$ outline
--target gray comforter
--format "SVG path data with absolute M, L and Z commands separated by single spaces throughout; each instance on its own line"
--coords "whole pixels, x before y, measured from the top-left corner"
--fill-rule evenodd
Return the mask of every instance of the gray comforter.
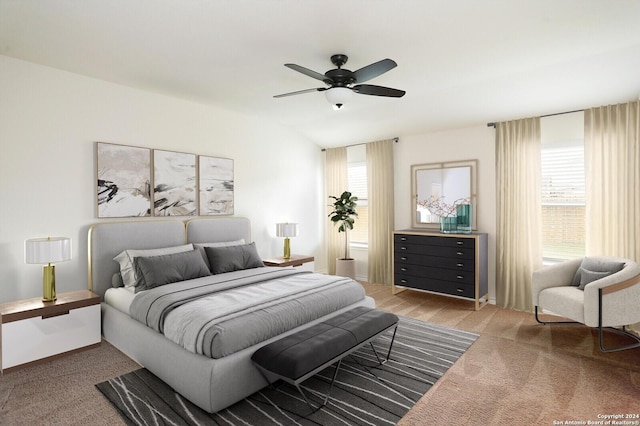
M 210 276 L 166 285 L 138 293 L 130 306 L 130 316 L 161 333 L 171 340 L 192 352 L 215 358 L 223 357 L 263 341 L 364 299 L 364 290 L 360 284 L 348 278 L 299 271 L 287 268 L 273 268 L 265 267 Z

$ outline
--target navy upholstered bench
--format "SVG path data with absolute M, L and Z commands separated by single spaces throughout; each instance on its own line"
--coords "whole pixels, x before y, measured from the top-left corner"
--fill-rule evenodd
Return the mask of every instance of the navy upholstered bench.
M 326 404 L 343 358 L 369 342 L 379 363 L 382 364 L 389 359 L 398 323 L 398 317 L 393 314 L 366 307 L 357 307 L 327 320 L 268 344 L 257 350 L 251 358 L 269 383 L 267 372 L 295 386 L 309 405 L 314 408 L 305 395 L 299 384 L 329 366 L 337 362 L 332 381 L 322 406 Z M 371 342 L 379 335 L 394 328 L 386 359 L 382 360 Z

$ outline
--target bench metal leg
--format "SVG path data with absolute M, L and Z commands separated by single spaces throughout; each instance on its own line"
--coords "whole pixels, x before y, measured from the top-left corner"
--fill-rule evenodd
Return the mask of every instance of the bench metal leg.
M 330 383 L 330 386 L 325 396 L 324 401 L 320 406 L 316 407 L 312 404 L 306 396 L 299 384 L 299 382 L 294 382 L 294 384 L 308 405 L 314 410 L 318 409 L 326 405 L 328 401 L 329 397 L 337 376 L 339 370 L 341 365 L 342 359 L 340 359 L 337 363 L 334 371 L 332 379 Z
M 391 340 L 386 358 L 387 359 L 381 360 L 381 359 L 378 353 L 373 344 L 373 339 L 369 342 L 374 353 L 378 361 L 379 365 L 382 365 L 386 363 L 390 358 L 390 356 L 395 338 L 397 330 L 397 324 L 394 330 L 393 335 Z

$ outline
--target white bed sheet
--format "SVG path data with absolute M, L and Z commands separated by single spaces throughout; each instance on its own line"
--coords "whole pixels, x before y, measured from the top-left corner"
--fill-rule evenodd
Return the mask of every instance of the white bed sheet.
M 104 302 L 129 316 L 129 309 L 132 302 L 136 294 L 124 287 L 120 287 L 118 288 L 109 288 L 105 293 L 104 298 Z

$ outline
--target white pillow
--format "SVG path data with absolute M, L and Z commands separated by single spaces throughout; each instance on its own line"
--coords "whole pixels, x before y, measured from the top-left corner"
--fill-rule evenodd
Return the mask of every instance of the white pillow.
M 245 244 L 245 239 L 239 239 L 239 240 L 223 242 L 201 243 L 194 243 L 193 246 L 199 250 L 206 264 L 209 265 L 209 260 L 203 247 L 225 247 L 241 245 Z
M 135 274 L 135 269 L 133 263 L 133 258 L 138 257 L 146 257 L 155 256 L 178 253 L 194 250 L 193 244 L 185 244 L 185 245 L 155 249 L 139 250 L 126 250 L 117 255 L 114 260 L 120 264 L 120 271 L 122 278 L 125 287 L 132 287 L 135 285 L 137 278 Z

